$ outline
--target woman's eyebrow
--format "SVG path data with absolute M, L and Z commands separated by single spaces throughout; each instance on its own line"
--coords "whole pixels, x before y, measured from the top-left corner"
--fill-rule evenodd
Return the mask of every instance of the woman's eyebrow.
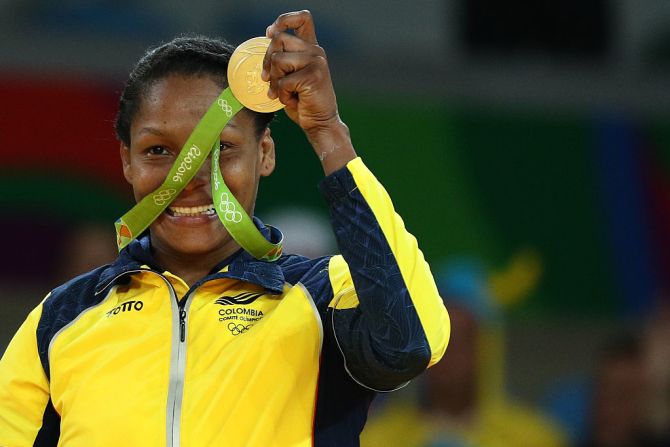
M 243 126 L 237 125 L 234 123 L 230 122 L 221 130 L 221 135 L 228 134 L 231 136 L 244 135 Z
M 163 132 L 159 129 L 153 127 L 147 126 L 149 127 L 145 127 L 141 128 L 138 132 L 138 136 L 144 133 L 148 133 L 159 136 L 164 136 Z
M 165 134 L 158 128 L 157 128 L 150 126 L 145 126 L 138 130 L 138 135 L 141 135 L 147 133 L 158 136 L 165 136 Z M 239 131 L 239 126 L 238 126 L 233 123 L 229 122 L 225 127 L 224 129 L 229 128 L 234 131 Z

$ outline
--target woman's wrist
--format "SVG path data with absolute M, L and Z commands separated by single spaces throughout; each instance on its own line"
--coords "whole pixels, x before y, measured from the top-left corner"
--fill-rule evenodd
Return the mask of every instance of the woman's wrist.
M 343 123 L 337 114 L 328 124 L 306 132 L 307 137 L 322 165 L 325 175 L 328 175 L 343 167 L 357 156 L 352 144 L 348 128 L 344 122 Z

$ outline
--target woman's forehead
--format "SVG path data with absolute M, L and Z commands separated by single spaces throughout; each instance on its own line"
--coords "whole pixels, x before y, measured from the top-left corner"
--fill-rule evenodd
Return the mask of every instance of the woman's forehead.
M 182 111 L 194 112 L 198 109 L 207 109 L 220 93 L 222 89 L 211 77 L 201 77 L 172 75 L 153 82 L 142 97 L 139 109 L 140 112 L 149 113 L 155 113 L 159 111 L 177 112 Z
M 148 122 L 151 127 L 157 127 L 177 125 L 195 125 L 202 117 L 221 92 L 221 87 L 211 76 L 193 76 L 171 75 L 155 82 L 149 87 L 143 96 L 131 128 L 145 127 Z M 234 116 L 230 123 L 231 127 L 242 128 L 249 126 L 253 127 L 253 117 L 251 113 L 244 110 Z

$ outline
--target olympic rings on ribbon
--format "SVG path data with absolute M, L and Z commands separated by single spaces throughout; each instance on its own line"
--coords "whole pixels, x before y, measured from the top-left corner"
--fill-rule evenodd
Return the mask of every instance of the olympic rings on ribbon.
M 238 223 L 242 220 L 242 213 L 236 210 L 235 203 L 231 202 L 227 193 L 222 193 L 218 207 L 219 211 L 223 214 L 224 219 L 229 222 Z
M 221 98 L 222 99 L 218 99 L 217 104 L 221 107 L 222 111 L 227 115 L 225 116 L 231 117 L 233 113 L 233 110 L 226 100 Z
M 162 206 L 169 202 L 173 198 L 176 193 L 175 189 L 170 188 L 168 189 L 161 190 L 153 194 L 153 200 L 156 205 Z

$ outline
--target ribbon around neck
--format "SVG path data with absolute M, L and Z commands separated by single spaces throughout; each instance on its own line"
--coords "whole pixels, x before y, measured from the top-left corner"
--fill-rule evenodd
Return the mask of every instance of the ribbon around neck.
M 218 217 L 233 239 L 244 249 L 257 259 L 274 261 L 280 257 L 282 252 L 282 241 L 275 243 L 268 241 L 260 232 L 244 209 L 226 185 L 219 167 L 220 133 L 234 115 L 244 108 L 228 87 L 214 101 L 187 140 L 161 186 L 146 196 L 131 209 L 115 222 L 119 252 L 134 239 L 146 230 L 181 192 L 197 173 L 211 152 L 211 180 L 213 204 Z

